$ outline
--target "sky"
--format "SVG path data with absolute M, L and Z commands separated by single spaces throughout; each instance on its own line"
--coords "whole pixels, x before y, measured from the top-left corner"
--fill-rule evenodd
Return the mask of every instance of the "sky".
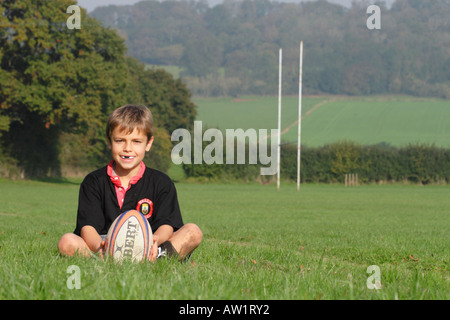
M 95 8 L 99 6 L 118 5 L 132 5 L 143 0 L 78 0 L 78 4 L 82 7 L 88 10 L 88 12 L 92 12 Z M 353 0 L 328 0 L 329 2 L 341 4 L 345 6 L 350 6 L 352 1 Z M 307 1 L 309 0 L 278 0 L 284 2 L 300 2 Z M 208 0 L 209 4 L 214 4 L 221 3 L 221 0 Z M 395 0 L 387 0 L 386 3 L 389 4 Z

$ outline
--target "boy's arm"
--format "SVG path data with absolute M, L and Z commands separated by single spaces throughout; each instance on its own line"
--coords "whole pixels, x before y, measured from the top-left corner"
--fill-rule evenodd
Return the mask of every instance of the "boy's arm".
M 174 230 L 172 226 L 168 225 L 162 225 L 156 230 L 154 234 L 154 239 L 156 235 L 156 237 L 158 246 L 168 240 L 172 235 Z
M 103 251 L 103 246 L 104 244 L 100 236 L 94 227 L 87 225 L 81 228 L 81 236 L 91 251 L 96 252 Z

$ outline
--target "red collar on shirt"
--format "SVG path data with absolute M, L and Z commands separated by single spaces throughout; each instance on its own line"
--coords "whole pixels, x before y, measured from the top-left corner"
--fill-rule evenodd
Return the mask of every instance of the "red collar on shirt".
M 113 168 L 114 164 L 113 160 L 108 164 L 107 169 L 107 173 L 109 176 L 113 184 L 117 187 L 122 187 L 121 180 L 120 182 L 120 177 L 116 175 Z M 145 165 L 141 160 L 140 167 L 140 168 L 136 176 L 132 177 L 129 183 L 129 186 L 138 182 L 142 177 L 144 173 L 145 169 Z
M 114 163 L 114 161 L 112 161 L 108 164 L 107 169 L 107 173 L 109 176 L 115 188 L 117 200 L 118 204 L 121 209 L 124 201 L 126 191 L 132 186 L 130 185 L 137 183 L 142 177 L 146 168 L 144 163 L 141 160 L 140 167 L 140 168 L 137 175 L 131 178 L 131 179 L 127 188 L 122 187 L 121 181 L 119 176 L 116 175 L 113 169 Z

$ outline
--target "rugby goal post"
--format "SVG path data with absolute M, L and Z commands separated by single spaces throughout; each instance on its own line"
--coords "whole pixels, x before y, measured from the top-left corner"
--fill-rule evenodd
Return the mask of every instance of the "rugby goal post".
M 301 129 L 302 107 L 302 80 L 303 58 L 303 41 L 300 41 L 299 69 L 299 89 L 298 112 L 298 129 L 297 152 L 297 190 L 300 191 L 300 178 L 301 156 Z M 282 81 L 282 47 L 279 50 L 279 66 L 278 99 L 278 143 L 277 166 L 277 190 L 280 190 L 280 176 L 281 142 L 281 113 Z
M 300 41 L 300 47 L 299 68 L 299 98 L 298 109 L 299 107 L 298 116 L 298 135 L 297 156 L 297 191 L 301 190 L 300 189 L 300 174 L 301 152 L 301 125 L 302 103 L 302 69 L 303 61 L 302 63 L 303 57 L 303 41 Z
M 282 50 L 280 47 L 279 52 L 279 73 L 278 94 L 278 143 L 277 164 L 277 190 L 281 189 L 280 188 L 280 163 L 281 141 L 281 105 L 282 83 Z

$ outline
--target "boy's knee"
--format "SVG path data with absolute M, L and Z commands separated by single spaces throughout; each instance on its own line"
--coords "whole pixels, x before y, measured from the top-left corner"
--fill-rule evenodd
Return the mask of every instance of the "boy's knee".
M 78 236 L 72 233 L 65 233 L 60 239 L 57 245 L 59 251 L 62 255 L 71 256 L 72 256 L 82 247 L 79 242 Z
M 57 245 L 59 252 L 63 255 L 68 255 L 70 256 L 74 254 L 72 253 L 74 245 L 73 244 L 73 239 L 71 234 L 69 233 L 65 233 L 60 239 Z
M 203 234 L 201 230 L 196 224 L 192 223 L 189 223 L 185 225 L 185 226 L 188 231 L 188 233 L 190 237 L 191 242 L 197 244 L 195 245 L 199 245 L 201 243 L 203 236 Z

